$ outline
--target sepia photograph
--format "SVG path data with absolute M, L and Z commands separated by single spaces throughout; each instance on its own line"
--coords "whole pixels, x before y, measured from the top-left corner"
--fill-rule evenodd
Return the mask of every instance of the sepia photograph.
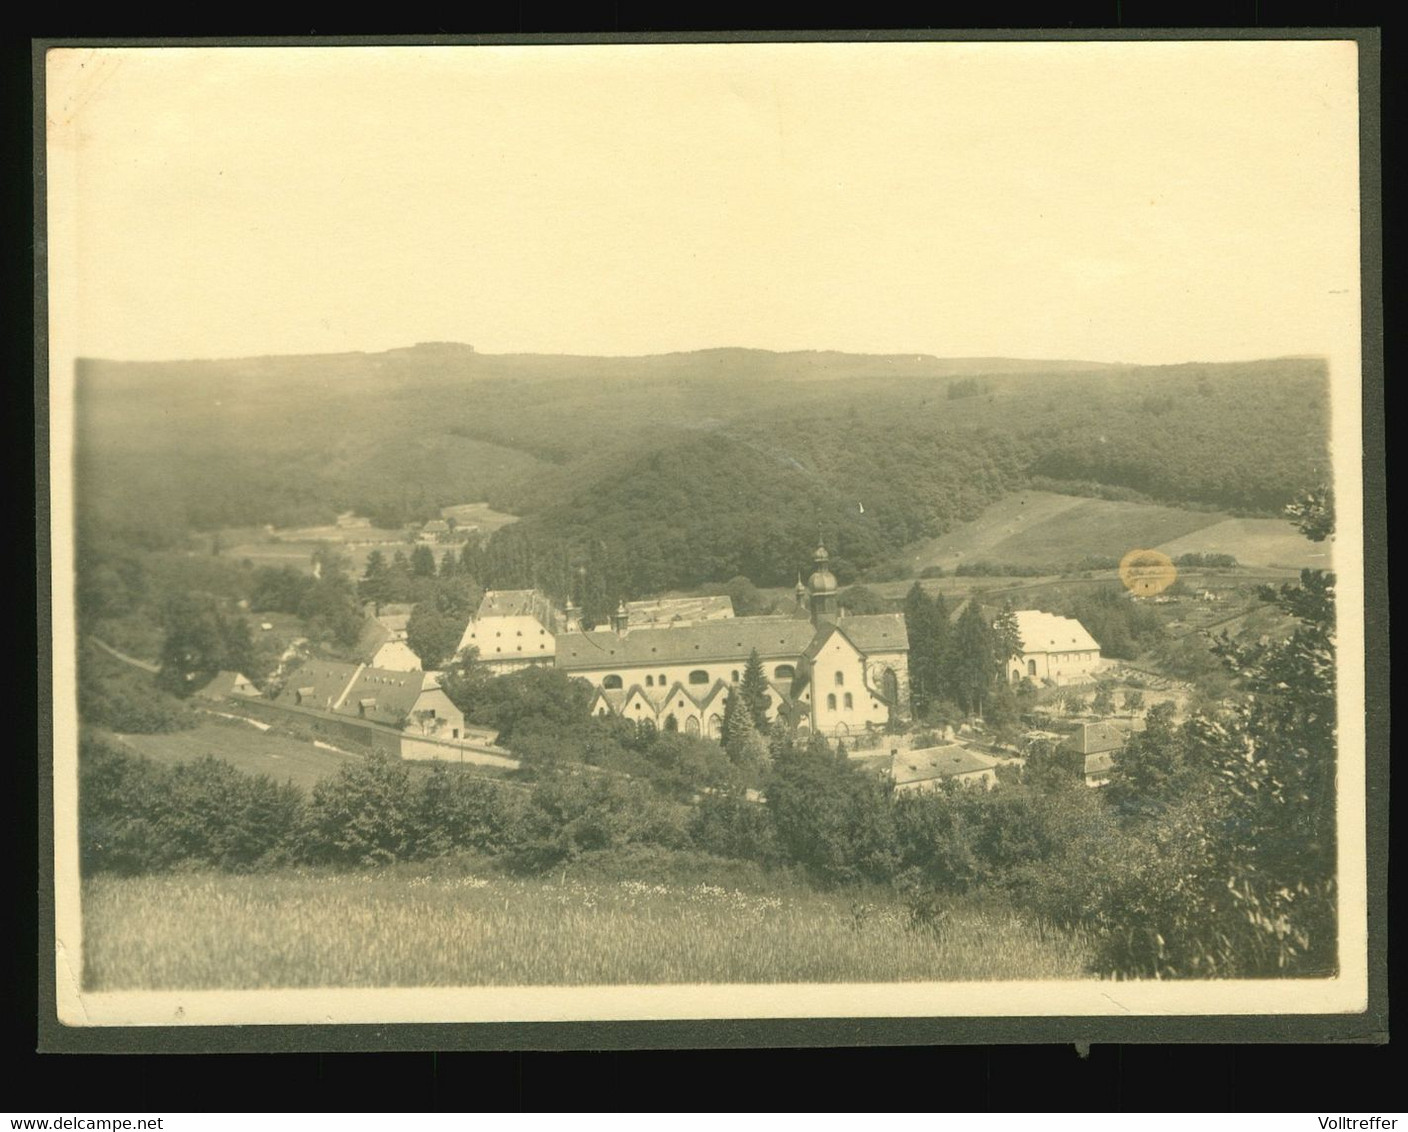
M 1353 1014 L 1367 1010 L 1370 980 L 1365 668 L 1360 42 L 1330 38 L 1234 39 L 55 46 L 42 55 L 52 589 L 53 957 L 57 1019 L 66 1027 L 748 1019 Z

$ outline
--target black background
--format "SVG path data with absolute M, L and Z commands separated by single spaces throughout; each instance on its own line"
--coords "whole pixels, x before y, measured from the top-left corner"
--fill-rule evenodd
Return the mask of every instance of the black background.
M 742 1043 L 743 1048 L 600 1051 L 84 1054 L 35 1052 L 38 1042 L 39 898 L 30 879 L 39 876 L 38 776 L 25 726 L 35 719 L 11 713 L 22 725 L 5 746 L 11 805 L 14 957 L 4 1005 L 11 1024 L 2 1109 L 37 1113 L 292 1110 L 319 1111 L 709 1110 L 870 1111 L 1264 1111 L 1373 1112 L 1404 1108 L 1392 1048 L 1382 1043 L 1309 1044 L 1295 1027 L 1252 1023 L 1240 1036 L 1223 1029 L 1207 1036 L 1246 1038 L 1240 1045 L 1158 1041 L 1152 1024 L 1136 1043 L 1093 1044 L 1084 1057 L 1075 1048 L 1079 1023 L 1041 1027 L 1024 1039 L 1036 1044 L 966 1045 L 908 1044 L 925 1038 L 914 1026 L 829 1025 L 808 1033 L 744 1026 L 670 1031 L 674 1042 Z M 755 5 L 742 15 L 716 6 L 701 14 L 680 6 L 585 4 L 564 15 L 542 5 L 518 3 L 473 10 L 473 25 L 424 23 L 392 29 L 307 20 L 239 27 L 230 12 L 207 13 L 214 27 L 141 27 L 131 13 L 108 10 L 109 23 L 33 12 L 29 36 L 248 34 L 281 35 L 582 32 L 833 28 L 855 23 L 825 10 L 774 18 Z M 3 88 L 7 240 L 4 418 L 17 434 L 3 449 L 10 507 L 22 512 L 31 497 L 43 504 L 44 484 L 35 476 L 32 386 L 32 256 L 24 254 L 33 219 L 31 43 L 12 36 L 4 47 Z M 1033 11 L 1007 5 L 890 13 L 872 4 L 857 12 L 870 28 L 955 28 L 983 26 L 1132 27 L 1383 26 L 1377 11 L 1336 3 L 1307 11 L 1251 2 L 1156 7 L 1119 3 L 1051 7 L 1032 25 Z M 1369 702 L 1387 704 L 1385 498 L 1381 368 L 1375 385 L 1373 288 L 1366 277 L 1366 480 L 1369 589 L 1371 641 Z M 25 703 L 38 703 L 40 690 L 27 645 L 41 641 L 30 611 L 47 604 L 47 571 L 36 536 L 37 578 L 18 548 L 10 547 L 6 595 L 16 628 L 11 643 Z M 1390 61 L 1382 81 L 1382 120 L 1392 124 L 1397 104 L 1395 69 Z M 376 1050 L 394 1031 L 360 1028 L 342 1037 Z M 758 1048 L 788 1041 L 824 1041 L 823 1048 Z M 256 1037 L 276 1049 L 279 1033 L 266 1029 Z M 558 1030 L 553 1041 L 593 1040 Z M 1382 820 L 1386 796 L 1370 792 Z M 1391 58 L 1392 29 L 1384 29 L 1384 48 Z M 29 516 L 21 514 L 13 524 L 23 533 Z M 1387 785 L 1387 766 L 1371 785 Z

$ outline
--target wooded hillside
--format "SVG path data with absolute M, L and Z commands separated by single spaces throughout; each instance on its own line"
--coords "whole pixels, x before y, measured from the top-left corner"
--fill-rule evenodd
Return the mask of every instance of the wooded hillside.
M 622 587 L 634 594 L 746 576 L 759 584 L 790 584 L 821 532 L 834 552 L 842 582 L 915 540 L 942 534 L 1013 489 L 1027 486 L 1269 515 L 1327 473 L 1327 370 L 1315 359 L 1150 367 L 722 350 L 639 358 L 492 356 L 442 345 L 379 354 L 160 363 L 82 362 L 78 374 L 78 481 L 81 518 L 137 542 L 160 546 L 192 528 L 324 522 L 349 509 L 389 526 L 433 516 L 440 506 L 480 499 L 525 519 L 495 534 L 478 565 L 494 586 L 540 583 L 560 592 L 587 559 L 611 562 Z

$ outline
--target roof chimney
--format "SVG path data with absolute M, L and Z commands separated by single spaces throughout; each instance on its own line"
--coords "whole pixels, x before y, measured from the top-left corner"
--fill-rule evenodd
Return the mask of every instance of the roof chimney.
M 612 627 L 618 635 L 623 636 L 627 634 L 629 626 L 629 615 L 624 600 L 619 602 L 616 612 L 611 617 Z

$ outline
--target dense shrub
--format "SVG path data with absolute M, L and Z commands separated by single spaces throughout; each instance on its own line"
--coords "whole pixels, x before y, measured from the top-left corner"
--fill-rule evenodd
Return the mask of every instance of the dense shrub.
M 693 844 L 702 851 L 721 857 L 754 861 L 769 865 L 782 861 L 782 854 L 778 846 L 771 814 L 765 805 L 736 794 L 706 794 L 690 814 L 689 833 Z
M 651 844 L 675 849 L 688 846 L 687 807 L 663 798 L 647 784 L 612 775 L 578 770 L 554 773 L 534 786 L 523 841 L 513 854 L 516 865 L 534 870 L 548 868 L 587 852 L 616 849 L 635 844 Z
M 80 746 L 80 858 L 82 871 L 151 872 L 186 864 L 241 872 L 290 860 L 296 848 L 304 801 L 303 792 L 291 784 L 278 784 L 268 777 L 247 775 L 211 757 L 167 768 L 126 754 L 98 740 L 85 739 Z

